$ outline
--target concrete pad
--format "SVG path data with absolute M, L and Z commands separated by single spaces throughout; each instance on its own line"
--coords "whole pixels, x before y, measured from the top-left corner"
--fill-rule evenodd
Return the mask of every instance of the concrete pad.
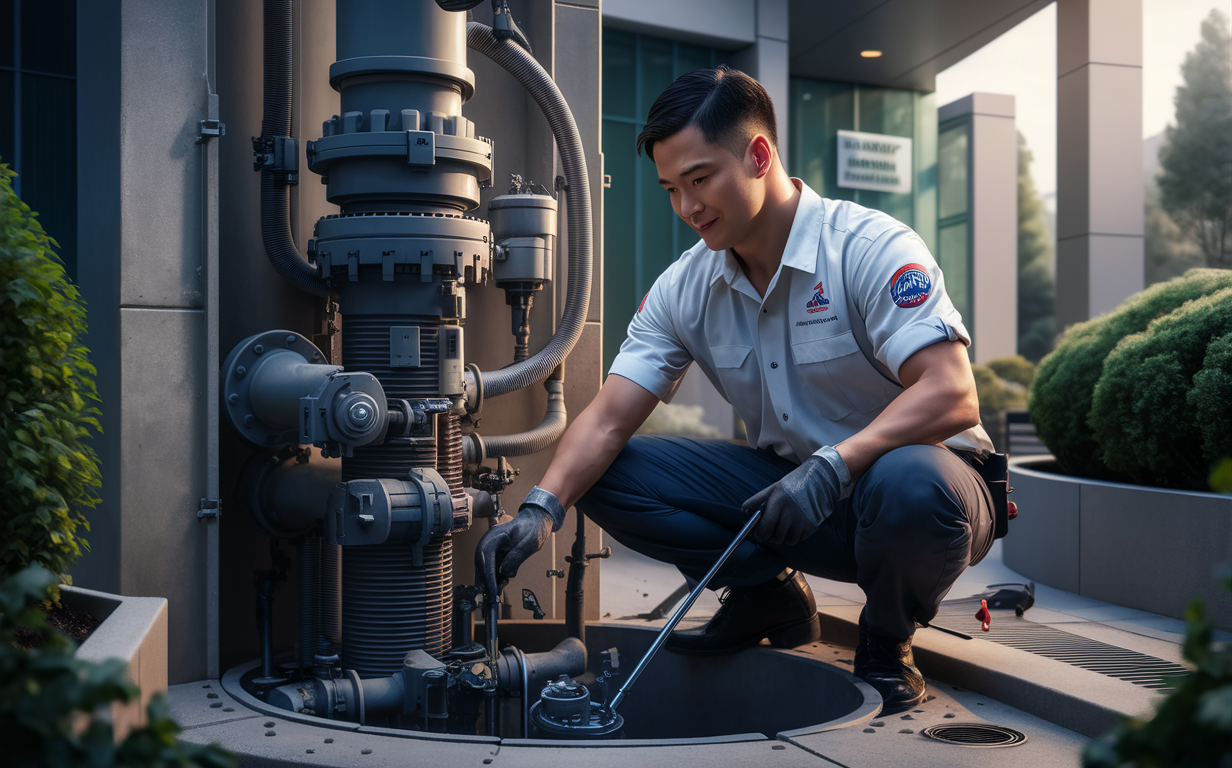
M 1111 728 L 1119 716 L 1137 717 L 1150 714 L 1161 696 L 1152 690 L 1048 658 L 980 639 L 965 640 L 932 628 L 917 630 L 913 643 L 916 664 L 927 675 L 999 700 L 1024 711 L 1089 736 L 1100 735 Z M 855 644 L 859 608 L 837 606 L 821 608 L 823 638 L 831 642 Z
M 929 678 L 930 698 L 915 710 L 874 720 L 864 726 L 790 738 L 791 742 L 840 765 L 852 768 L 908 764 L 914 768 L 960 768 L 990 765 L 1009 768 L 1042 768 L 1080 766 L 1081 752 L 1089 740 L 1079 734 L 1017 710 L 998 701 Z M 997 749 L 963 747 L 934 741 L 920 734 L 923 729 L 937 724 L 987 722 L 1021 731 L 1028 736 L 1022 745 Z
M 784 768 L 830 766 L 834 765 L 795 744 L 774 740 L 765 740 L 739 743 L 678 745 L 662 747 L 631 747 L 575 748 L 564 750 L 557 746 L 514 746 L 507 742 L 503 744 L 492 762 L 493 768 L 541 768 L 546 765 L 574 764 L 595 768 L 627 768 L 633 764 L 641 768 L 679 768 L 683 766 L 698 766 L 703 768 L 740 765 L 762 768 Z
M 179 684 L 168 688 L 167 694 L 171 717 L 185 730 L 204 726 L 258 717 L 262 715 L 239 703 L 224 690 L 218 680 L 202 680 L 197 682 Z
M 390 736 L 344 730 L 327 730 L 275 717 L 259 716 L 236 721 L 211 724 L 186 730 L 179 735 L 182 740 L 197 744 L 218 743 L 244 756 L 242 762 L 245 768 L 292 765 L 379 768 L 412 765 L 454 766 L 459 765 L 482 765 L 495 756 L 499 746 L 494 744 L 435 741 L 424 739 Z

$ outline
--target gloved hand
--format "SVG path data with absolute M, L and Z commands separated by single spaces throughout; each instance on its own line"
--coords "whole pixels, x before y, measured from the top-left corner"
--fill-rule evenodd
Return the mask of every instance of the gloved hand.
M 762 516 L 752 535 L 759 543 L 794 545 L 811 536 L 834 510 L 838 502 L 850 495 L 854 484 L 844 460 L 833 447 L 825 446 L 780 480 L 749 498 L 741 508 L 747 517 L 760 508 L 764 510 Z
M 564 520 L 565 510 L 555 495 L 536 486 L 527 496 L 518 513 L 511 521 L 489 529 L 480 540 L 475 555 L 476 583 L 484 586 L 486 596 L 494 598 L 509 579 L 515 576 L 521 564 L 541 548 L 550 533 L 559 530 Z

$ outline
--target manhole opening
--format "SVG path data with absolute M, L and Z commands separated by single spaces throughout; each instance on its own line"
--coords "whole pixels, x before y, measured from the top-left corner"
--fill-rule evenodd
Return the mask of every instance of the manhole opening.
M 1027 736 L 1023 733 L 1006 727 L 985 723 L 951 723 L 924 728 L 921 732 L 926 737 L 953 745 L 975 747 L 998 747 L 1014 746 L 1027 742 Z

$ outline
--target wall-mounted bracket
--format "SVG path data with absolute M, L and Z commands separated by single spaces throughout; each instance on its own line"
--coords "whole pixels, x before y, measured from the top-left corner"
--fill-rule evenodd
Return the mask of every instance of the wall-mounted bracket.
M 210 518 L 219 518 L 221 514 L 221 501 L 217 499 L 200 498 L 197 514 L 197 519 Z
M 199 130 L 196 139 L 196 144 L 204 144 L 212 138 L 219 138 L 225 135 L 225 124 L 216 119 L 203 119 L 199 121 Z

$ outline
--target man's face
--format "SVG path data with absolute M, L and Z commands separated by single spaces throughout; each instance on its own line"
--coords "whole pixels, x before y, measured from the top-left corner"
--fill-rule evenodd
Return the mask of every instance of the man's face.
M 672 136 L 654 144 L 654 160 L 660 184 L 668 192 L 674 212 L 695 230 L 711 250 L 720 251 L 744 242 L 754 217 L 763 204 L 765 191 L 751 143 L 744 157 L 738 157 L 725 146 L 707 142 L 698 126 L 689 126 Z

